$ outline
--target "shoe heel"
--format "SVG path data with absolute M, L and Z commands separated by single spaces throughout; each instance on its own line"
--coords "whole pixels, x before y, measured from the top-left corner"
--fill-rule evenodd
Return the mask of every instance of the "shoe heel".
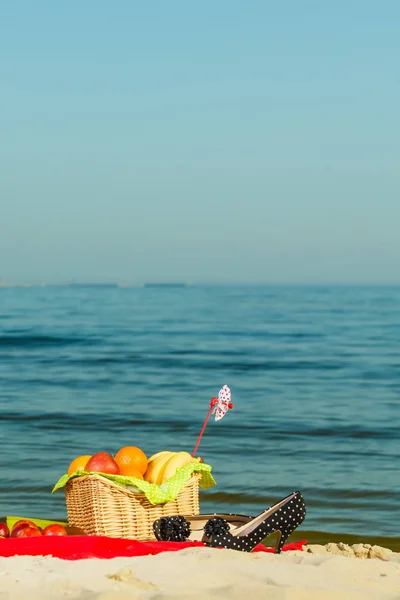
M 278 538 L 276 544 L 274 553 L 276 554 L 280 554 L 284 545 L 286 542 L 290 534 L 286 531 L 278 531 Z

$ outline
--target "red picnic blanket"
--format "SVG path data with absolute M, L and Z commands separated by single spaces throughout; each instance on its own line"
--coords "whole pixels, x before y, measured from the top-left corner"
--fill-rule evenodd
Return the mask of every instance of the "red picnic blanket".
M 118 538 L 113 538 L 98 536 L 42 536 L 44 537 L 21 538 L 11 538 L 0 540 L 0 557 L 8 557 L 25 555 L 36 556 L 50 556 L 66 560 L 75 560 L 91 558 L 98 558 L 107 559 L 117 557 L 127 557 L 153 555 L 163 552 L 177 551 L 192 547 L 206 547 L 202 542 L 143 542 Z M 303 550 L 306 540 L 285 544 L 282 551 L 295 550 Z M 274 549 L 259 544 L 252 552 L 274 552 Z

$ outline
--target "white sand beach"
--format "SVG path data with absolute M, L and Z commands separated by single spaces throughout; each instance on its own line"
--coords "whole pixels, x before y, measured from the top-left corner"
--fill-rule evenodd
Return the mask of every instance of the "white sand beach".
M 0 559 L 0 598 L 6 600 L 31 599 L 52 600 L 60 598 L 91 600 L 202 600 L 213 598 L 235 600 L 251 599 L 286 600 L 394 600 L 400 598 L 400 554 L 378 547 L 359 544 L 351 547 L 340 544 L 329 544 L 325 546 L 306 546 L 304 551 L 285 552 L 280 555 L 261 553 L 245 554 L 234 551 L 205 548 L 189 548 L 175 553 L 167 552 L 154 556 L 127 558 L 116 558 L 108 560 L 92 559 L 69 561 L 48 557 L 36 557 L 24 556 Z

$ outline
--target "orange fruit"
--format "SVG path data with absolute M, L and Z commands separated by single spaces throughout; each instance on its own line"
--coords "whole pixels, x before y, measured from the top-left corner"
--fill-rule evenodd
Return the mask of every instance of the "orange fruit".
M 86 465 L 89 460 L 91 457 L 91 455 L 83 455 L 76 458 L 71 462 L 67 472 L 68 472 L 69 475 L 73 474 L 75 471 L 80 470 L 85 470 Z
M 148 464 L 148 459 L 144 452 L 139 448 L 135 446 L 127 446 L 120 449 L 117 453 L 114 458 L 121 470 L 121 467 L 128 466 L 132 467 L 137 470 L 143 475 L 146 472 Z
M 128 465 L 122 465 L 119 467 L 120 471 L 120 475 L 126 476 L 133 477 L 143 480 L 143 474 L 138 471 L 134 466 Z

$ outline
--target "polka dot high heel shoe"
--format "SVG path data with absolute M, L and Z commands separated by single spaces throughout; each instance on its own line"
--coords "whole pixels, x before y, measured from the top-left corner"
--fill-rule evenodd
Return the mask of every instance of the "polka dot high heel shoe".
M 306 507 L 301 493 L 298 491 L 291 494 L 247 523 L 231 531 L 229 524 L 225 519 L 218 517 L 211 518 L 204 527 L 204 535 L 202 540 L 207 546 L 228 548 L 246 552 L 252 551 L 256 545 L 275 532 L 279 532 L 275 553 L 279 554 L 288 537 L 304 520 L 306 512 Z
M 206 545 L 222 547 L 250 552 L 259 543 L 274 532 L 278 532 L 279 536 L 274 553 L 280 553 L 287 538 L 303 521 L 306 513 L 306 508 L 301 492 L 295 492 L 266 511 L 255 517 L 241 515 L 221 514 L 189 516 L 174 516 L 158 518 L 153 524 L 153 529 L 156 539 L 160 541 L 172 541 L 181 542 L 189 540 L 194 541 L 203 541 Z

